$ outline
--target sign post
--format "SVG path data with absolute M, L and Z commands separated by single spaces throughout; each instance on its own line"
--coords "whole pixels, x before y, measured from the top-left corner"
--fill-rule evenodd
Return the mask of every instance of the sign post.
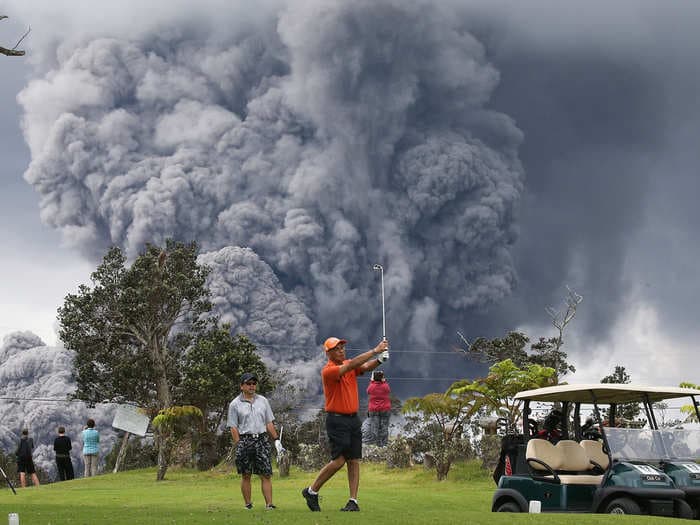
M 125 456 L 129 438 L 132 433 L 142 437 L 146 435 L 150 420 L 138 407 L 131 405 L 118 405 L 116 413 L 112 425 L 114 428 L 125 431 L 125 433 L 117 458 L 113 472 L 117 473 L 120 466 Z

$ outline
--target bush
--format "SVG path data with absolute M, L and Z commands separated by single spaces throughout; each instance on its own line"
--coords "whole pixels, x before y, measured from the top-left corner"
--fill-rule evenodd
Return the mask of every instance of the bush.
M 155 466 L 157 465 L 158 450 L 152 440 L 148 439 L 144 439 L 132 436 L 129 441 L 124 460 L 121 466 L 121 471 L 131 470 Z M 122 440 L 120 439 L 116 441 L 114 446 L 105 458 L 105 471 L 109 472 L 113 471 Z
M 365 461 L 374 462 L 378 463 L 386 461 L 388 456 L 388 447 L 380 447 L 376 445 L 367 444 L 363 444 L 362 450 L 363 460 Z
M 386 463 L 388 468 L 407 468 L 413 465 L 413 450 L 410 442 L 405 436 L 397 436 L 396 438 L 390 441 L 387 447 L 384 447 L 386 451 Z
M 14 454 L 8 453 L 6 454 L 4 451 L 0 450 L 0 465 L 6 474 L 9 480 L 15 485 L 18 479 L 17 466 Z M 0 475 L 0 486 L 4 488 L 8 488 L 5 480 Z
M 313 471 L 318 470 L 326 464 L 328 455 L 323 451 L 319 445 L 315 444 L 307 444 L 301 443 L 299 446 L 299 452 L 294 459 L 294 463 L 301 469 L 305 471 Z

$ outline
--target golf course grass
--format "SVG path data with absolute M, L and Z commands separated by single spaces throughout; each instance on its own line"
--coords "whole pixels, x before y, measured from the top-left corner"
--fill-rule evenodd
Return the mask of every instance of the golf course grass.
M 274 502 L 278 509 L 265 511 L 258 478 L 253 479 L 253 510 L 244 509 L 239 487 L 240 478 L 233 473 L 219 470 L 200 472 L 189 470 L 169 469 L 165 481 L 155 482 L 155 469 L 140 470 L 19 489 L 16 496 L 7 488 L 0 489 L 0 525 L 4 525 L 10 512 L 18 512 L 21 525 L 222 524 L 244 523 L 283 524 L 366 523 L 368 519 L 381 524 L 466 524 L 561 523 L 581 525 L 607 523 L 625 524 L 692 523 L 688 521 L 669 518 L 630 516 L 551 514 L 541 515 L 490 513 L 490 502 L 495 486 L 489 475 L 475 463 L 456 464 L 450 472 L 448 481 L 436 482 L 434 471 L 428 472 L 419 466 L 409 469 L 388 469 L 382 464 L 364 463 L 362 467 L 359 501 L 361 513 L 343 513 L 338 510 L 347 502 L 347 478 L 343 469 L 321 491 L 321 513 L 310 513 L 299 491 L 312 481 L 315 474 L 293 469 L 288 478 L 273 477 Z

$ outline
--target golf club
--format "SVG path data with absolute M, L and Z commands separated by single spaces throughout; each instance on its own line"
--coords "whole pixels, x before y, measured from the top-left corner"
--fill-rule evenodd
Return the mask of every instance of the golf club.
M 17 494 L 14 487 L 12 483 L 6 474 L 4 470 L 0 466 L 0 473 L 3 477 L 14 494 L 17 495 Z
M 380 272 L 381 278 L 381 288 L 382 310 L 382 332 L 383 340 L 386 341 L 387 340 L 386 335 L 385 307 L 384 288 L 383 266 L 379 264 L 373 264 L 373 270 Z M 382 358 L 379 360 L 381 364 L 389 358 L 389 350 L 387 345 L 387 349 L 382 353 Z
M 384 340 L 386 340 L 386 335 L 385 312 L 384 287 L 383 269 L 382 265 L 378 264 L 374 264 L 373 269 L 376 271 L 380 271 L 381 279 L 381 288 L 382 310 L 382 335 Z

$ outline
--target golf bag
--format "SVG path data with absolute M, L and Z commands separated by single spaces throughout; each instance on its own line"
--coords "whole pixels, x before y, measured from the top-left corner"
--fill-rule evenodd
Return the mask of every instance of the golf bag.
M 525 460 L 525 437 L 521 434 L 510 434 L 503 437 L 501 441 L 501 450 L 498 462 L 493 473 L 494 482 L 498 485 L 501 477 L 505 475 L 510 475 L 526 471 Z

